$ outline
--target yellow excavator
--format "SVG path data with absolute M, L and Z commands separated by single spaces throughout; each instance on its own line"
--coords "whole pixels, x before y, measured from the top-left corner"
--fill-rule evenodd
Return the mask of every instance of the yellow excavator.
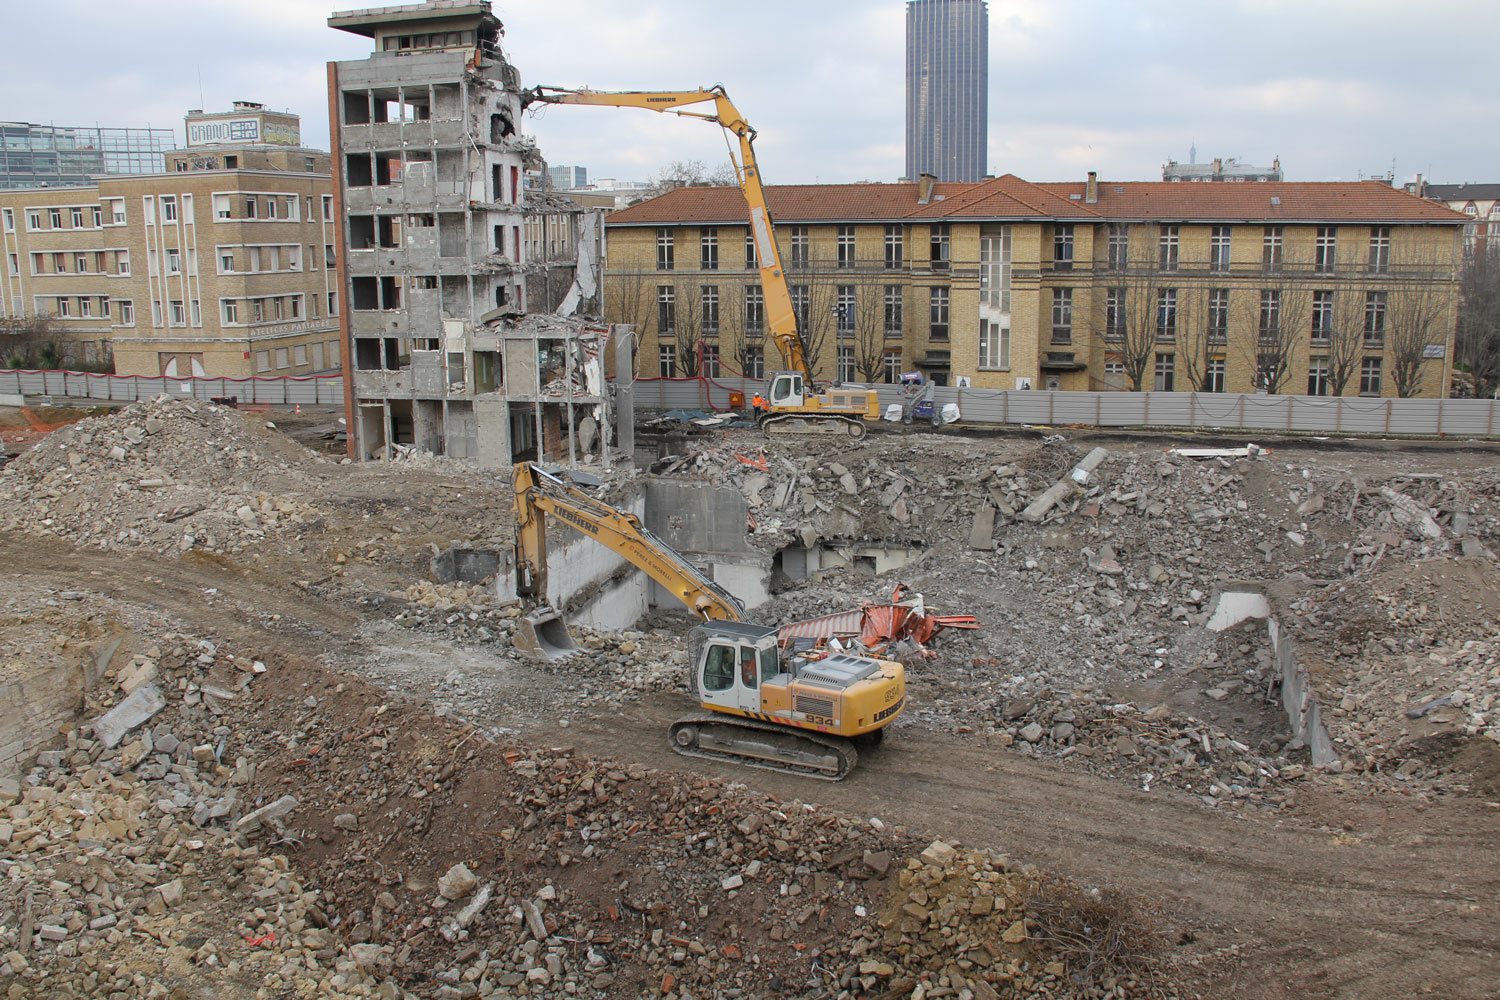
M 819 434 L 845 435 L 858 439 L 866 435 L 866 422 L 880 419 L 880 406 L 876 392 L 861 386 L 821 385 L 814 375 L 783 268 L 767 199 L 752 144 L 756 133 L 732 103 L 721 85 L 707 89 L 655 92 L 606 92 L 538 86 L 525 94 L 523 106 L 539 103 L 639 108 L 716 123 L 739 138 L 740 160 L 731 159 L 749 211 L 749 224 L 756 251 L 764 298 L 767 327 L 782 357 L 785 371 L 772 372 L 768 377 L 767 412 L 759 421 L 767 436 Z M 713 101 L 713 112 L 682 109 Z
M 857 763 L 859 746 L 876 746 L 905 706 L 905 671 L 899 662 L 839 652 L 795 651 L 779 642 L 779 628 L 745 622 L 743 604 L 645 528 L 637 516 L 612 506 L 532 462 L 513 467 L 516 593 L 531 609 L 522 621 L 523 645 L 548 658 L 567 656 L 572 644 L 563 622 L 547 604 L 546 531 L 548 518 L 555 518 L 619 554 L 677 597 L 704 622 L 689 632 L 690 687 L 702 710 L 673 722 L 668 735 L 673 750 L 687 756 L 732 761 L 750 766 L 830 780 L 843 779 Z

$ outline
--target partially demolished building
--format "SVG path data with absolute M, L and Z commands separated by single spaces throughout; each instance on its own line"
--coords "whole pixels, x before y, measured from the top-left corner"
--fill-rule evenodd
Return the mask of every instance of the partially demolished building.
M 329 26 L 373 39 L 370 58 L 328 64 L 331 139 L 335 165 L 335 212 L 341 231 L 338 271 L 344 294 L 345 395 L 351 457 L 363 460 L 417 451 L 453 456 L 498 469 L 523 458 L 574 462 L 600 450 L 605 425 L 601 356 L 610 328 L 584 319 L 599 314 L 598 276 L 603 238 L 599 215 L 547 194 L 529 195 L 525 177 L 545 168 L 535 144 L 521 133 L 521 76 L 501 51 L 502 26 L 486 0 L 433 0 L 425 3 L 334 13 Z

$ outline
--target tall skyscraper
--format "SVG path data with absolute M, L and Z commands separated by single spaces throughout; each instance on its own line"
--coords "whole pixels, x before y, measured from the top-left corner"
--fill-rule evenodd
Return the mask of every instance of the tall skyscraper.
M 987 173 L 988 10 L 986 0 L 910 0 L 907 12 L 906 134 L 906 176 L 914 180 L 921 173 L 935 174 L 940 181 L 976 182 Z

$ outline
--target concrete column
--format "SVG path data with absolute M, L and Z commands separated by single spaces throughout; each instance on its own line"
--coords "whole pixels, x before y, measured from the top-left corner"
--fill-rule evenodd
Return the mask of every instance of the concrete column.
M 627 325 L 618 325 L 613 336 L 615 351 L 616 388 L 615 407 L 615 423 L 618 446 L 624 454 L 624 463 L 628 466 L 633 465 L 633 449 L 634 443 L 633 428 L 634 328 Z

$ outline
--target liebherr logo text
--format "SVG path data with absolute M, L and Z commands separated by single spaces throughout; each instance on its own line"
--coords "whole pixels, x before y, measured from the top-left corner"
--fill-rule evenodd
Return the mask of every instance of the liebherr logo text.
M 900 710 L 904 702 L 904 697 L 893 705 L 875 714 L 872 721 L 878 722 L 884 720 Z
M 599 530 L 598 526 L 578 517 L 567 511 L 563 510 L 557 510 L 556 514 L 561 517 L 567 522 L 582 531 L 597 535 Z

